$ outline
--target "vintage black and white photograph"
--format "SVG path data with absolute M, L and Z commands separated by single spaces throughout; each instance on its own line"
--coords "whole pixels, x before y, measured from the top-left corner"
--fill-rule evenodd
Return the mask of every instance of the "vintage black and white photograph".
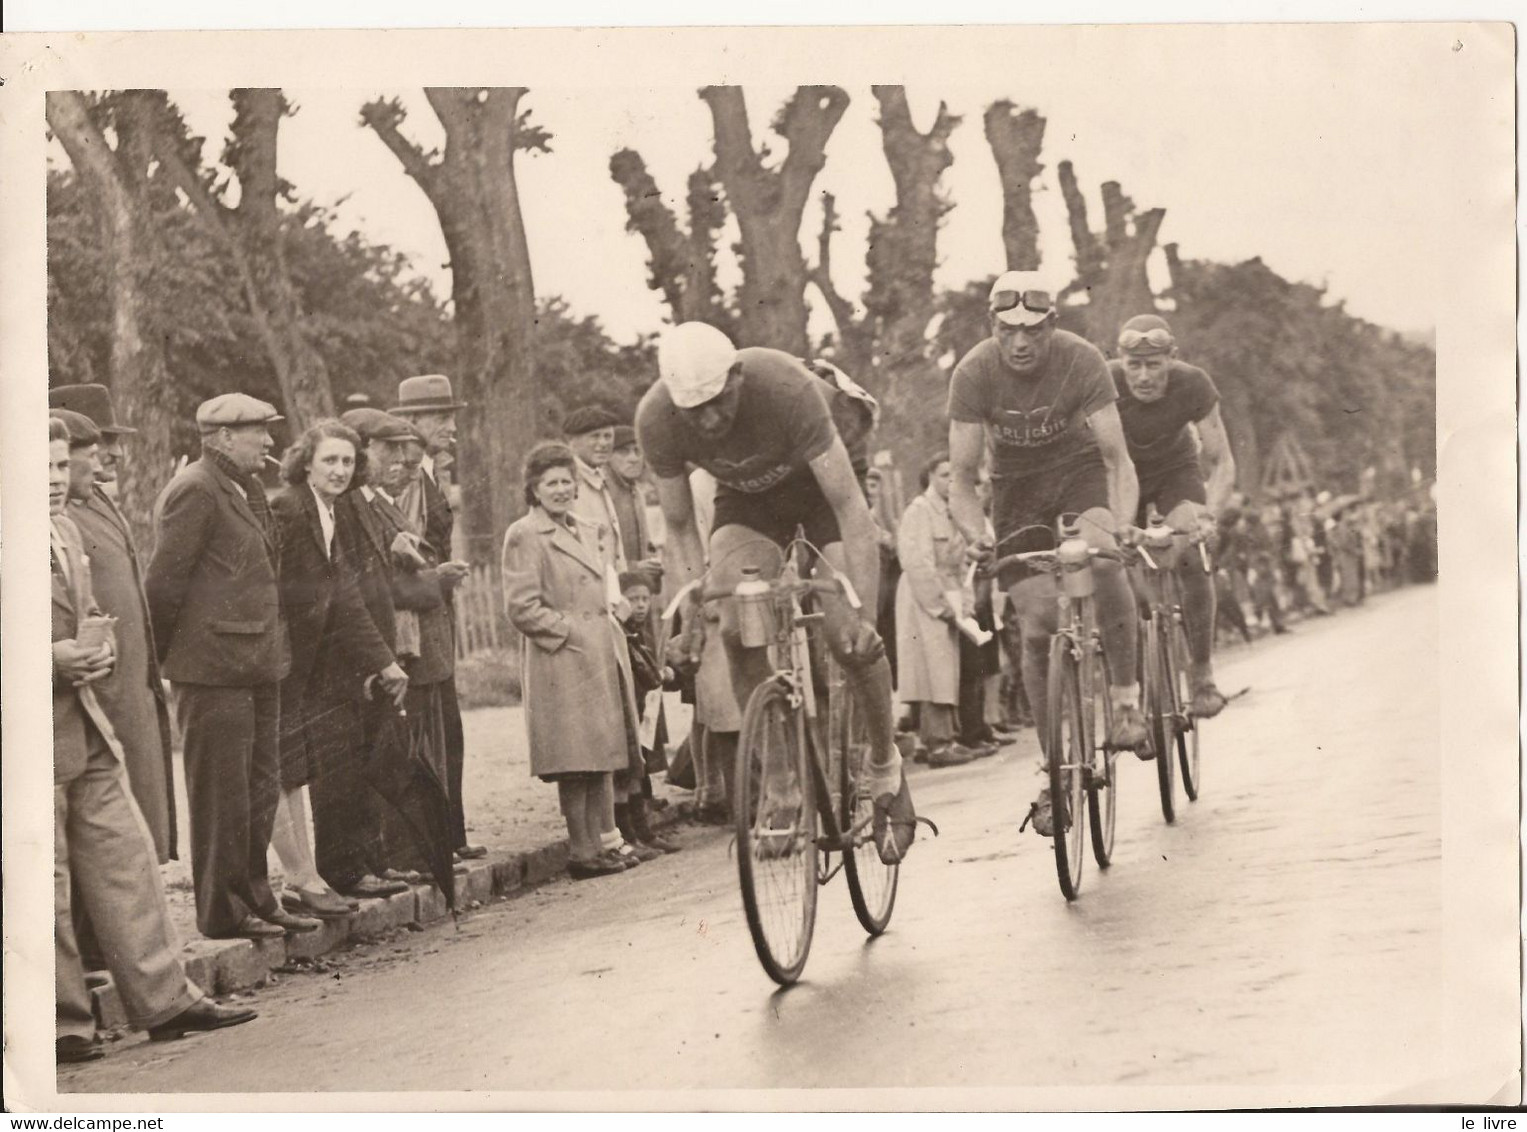
M 19 233 L 5 313 L 7 1071 L 32 1108 L 355 1108 L 377 1093 L 392 1107 L 1124 1109 L 1519 1103 L 1513 546 L 1514 32 L 1504 23 L 131 34 L 3 39 L 8 231 Z M 52 820 L 46 806 L 43 628 L 51 629 Z M 52 842 L 52 958 L 44 915 Z

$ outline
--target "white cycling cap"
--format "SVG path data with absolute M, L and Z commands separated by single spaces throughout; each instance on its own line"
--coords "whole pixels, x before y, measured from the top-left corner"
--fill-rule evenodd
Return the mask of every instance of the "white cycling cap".
M 1043 323 L 1056 308 L 1055 293 L 1046 279 L 1037 272 L 1006 271 L 997 278 L 989 292 L 989 311 L 1002 323 L 1014 326 L 1034 326 Z
M 660 375 L 674 404 L 681 408 L 692 408 L 712 399 L 721 392 L 738 351 L 723 332 L 703 322 L 684 322 L 662 333 L 658 345 Z

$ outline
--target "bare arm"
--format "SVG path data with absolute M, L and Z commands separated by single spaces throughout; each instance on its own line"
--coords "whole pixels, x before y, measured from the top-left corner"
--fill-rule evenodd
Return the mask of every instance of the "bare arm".
M 879 546 L 874 523 L 859 487 L 848 455 L 841 439 L 835 437 L 830 448 L 811 462 L 811 467 L 824 496 L 833 510 L 842 539 L 848 577 L 862 603 L 859 612 L 862 619 L 873 625 L 876 619 L 879 573 Z
M 702 545 L 696 520 L 693 494 L 688 478 L 682 475 L 674 477 L 657 477 L 656 489 L 667 532 L 663 552 L 665 578 L 676 590 L 702 577 L 705 570 L 705 549 Z
M 1236 476 L 1236 466 L 1219 409 L 1217 404 L 1197 425 L 1201 447 L 1201 453 L 1205 464 L 1207 504 L 1210 510 L 1217 513 L 1225 506 L 1234 487 Z
M 949 503 L 951 518 L 972 547 L 984 541 L 986 534 L 985 515 L 977 494 L 977 485 L 985 442 L 984 425 L 972 422 L 951 421 L 949 436 L 951 479 Z
M 1121 421 L 1115 403 L 1110 402 L 1087 418 L 1087 422 L 1098 442 L 1108 481 L 1109 507 L 1119 527 L 1133 523 L 1138 510 L 1139 494 L 1137 474 L 1127 449 Z

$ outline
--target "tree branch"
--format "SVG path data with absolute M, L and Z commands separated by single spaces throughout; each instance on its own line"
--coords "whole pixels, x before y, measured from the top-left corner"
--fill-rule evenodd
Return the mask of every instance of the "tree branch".
M 361 122 L 372 129 L 403 166 L 405 171 L 433 201 L 438 188 L 440 164 L 436 150 L 426 153 L 420 146 L 404 137 L 399 128 L 406 117 L 406 112 L 397 98 L 385 100 L 378 98 L 364 105 L 360 112 Z
M 1031 108 L 1020 112 L 1009 100 L 1001 100 L 988 107 L 983 116 L 985 135 L 997 165 L 1004 199 L 1003 238 L 1008 269 L 1033 270 L 1040 266 L 1041 258 L 1038 242 L 1039 230 L 1032 203 L 1032 184 L 1045 167 L 1038 161 L 1047 121 Z
M 841 88 L 829 86 L 801 86 L 785 105 L 773 124 L 774 131 L 789 141 L 789 151 L 779 170 L 781 203 L 788 215 L 799 215 L 804 208 L 815 177 L 825 164 L 825 145 L 849 104 L 849 96 Z

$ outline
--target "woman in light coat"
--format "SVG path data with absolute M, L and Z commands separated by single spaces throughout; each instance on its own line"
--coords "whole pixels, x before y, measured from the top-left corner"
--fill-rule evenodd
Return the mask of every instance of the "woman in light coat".
M 559 443 L 541 443 L 528 454 L 525 465 L 525 497 L 530 510 L 506 531 L 502 559 L 503 589 L 508 616 L 523 635 L 521 681 L 532 774 L 557 785 L 570 843 L 569 873 L 577 880 L 624 871 L 629 865 L 602 832 L 614 825 L 609 793 L 609 776 L 640 756 L 632 678 L 622 629 L 611 608 L 605 569 L 597 552 L 580 540 L 571 508 L 577 492 L 577 471 L 572 451 Z
M 966 610 L 955 608 L 950 600 L 961 601 L 967 544 L 950 517 L 948 505 L 950 471 L 948 454 L 939 454 L 926 465 L 919 480 L 924 491 L 906 507 L 898 527 L 897 548 L 902 571 L 897 588 L 895 609 L 898 665 L 898 695 L 904 704 L 917 706 L 920 739 L 927 748 L 929 766 L 939 767 L 969 762 L 973 753 L 953 741 L 959 697 L 960 651 L 954 621 Z

